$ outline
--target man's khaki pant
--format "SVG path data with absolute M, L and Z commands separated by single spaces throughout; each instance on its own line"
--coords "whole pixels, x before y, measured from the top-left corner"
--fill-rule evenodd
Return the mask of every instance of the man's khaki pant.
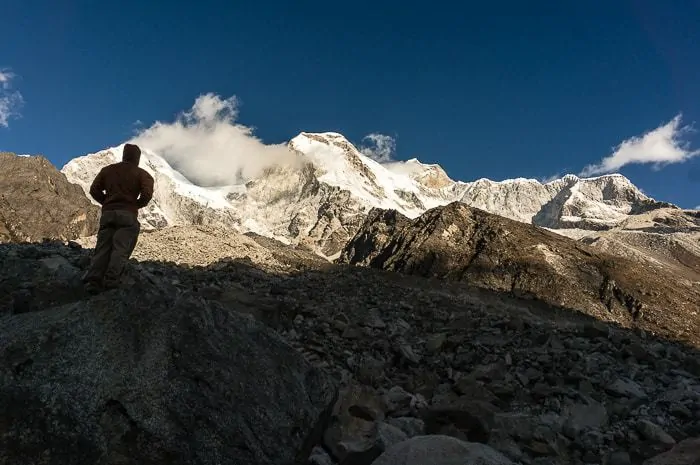
M 87 283 L 111 285 L 118 285 L 123 271 L 136 245 L 140 229 L 140 224 L 136 216 L 132 212 L 123 210 L 109 210 L 102 211 L 96 245 L 89 269 L 82 280 Z

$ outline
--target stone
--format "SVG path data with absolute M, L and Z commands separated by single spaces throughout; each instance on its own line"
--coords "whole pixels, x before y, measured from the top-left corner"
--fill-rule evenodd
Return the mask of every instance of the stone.
M 0 318 L 15 318 L 18 310 L 44 318 L 68 305 L 91 305 L 96 315 L 113 306 L 132 306 L 143 295 L 158 308 L 184 299 L 195 313 L 201 308 L 224 308 L 275 330 L 288 345 L 285 350 L 331 376 L 341 386 L 360 385 L 378 399 L 383 421 L 364 400 L 349 405 L 358 424 L 366 424 L 366 441 L 359 435 L 345 437 L 346 463 L 366 465 L 383 450 L 396 431 L 385 427 L 392 424 L 409 438 L 438 432 L 468 441 L 482 441 L 519 464 L 605 465 L 610 450 L 626 451 L 635 465 L 670 448 L 647 438 L 635 426 L 641 420 L 651 421 L 677 440 L 700 435 L 700 378 L 691 372 L 697 349 L 658 337 L 658 331 L 640 332 L 598 321 L 591 325 L 589 315 L 551 308 L 536 299 L 522 301 L 510 295 L 445 283 L 300 257 L 292 246 L 256 241 L 220 230 L 178 226 L 142 234 L 128 271 L 127 288 L 89 297 L 57 271 L 69 264 L 82 272 L 90 261 L 89 240 L 83 250 L 58 243 L 0 245 Z M 11 377 L 31 373 L 31 362 L 21 358 L 12 366 Z M 129 344 L 140 348 L 153 329 L 147 324 L 143 332 L 135 330 Z M 324 445 L 316 460 L 339 462 L 319 434 L 316 443 Z M 129 459 L 123 448 L 112 449 L 102 462 L 115 463 Z M 430 351 L 430 335 L 444 335 L 445 340 L 437 351 Z M 369 314 L 379 315 L 386 326 L 366 325 Z M 401 345 L 409 346 L 419 362 L 413 362 L 399 351 Z M 633 343 L 636 354 L 649 354 L 639 363 L 624 348 Z M 129 423 L 112 422 L 107 425 L 117 431 Z M 515 375 L 520 373 L 529 379 L 525 388 Z M 334 430 L 329 417 L 321 434 Z M 441 414 L 429 419 L 425 414 L 446 408 Z M 60 264 L 52 270 L 46 261 Z M 348 327 L 352 337 L 342 337 Z M 623 384 L 606 389 L 620 379 Z M 302 375 L 294 382 L 307 383 Z M 410 310 L 401 302 L 411 302 Z
M 323 448 L 319 446 L 315 446 L 312 451 L 309 457 L 307 465 L 335 465 L 335 463 L 331 457 Z
M 700 464 L 700 438 L 692 438 L 681 441 L 671 449 L 654 457 L 644 461 L 643 465 L 696 465 Z
M 21 157 L 13 154 L 0 152 L 0 243 L 9 242 L 38 242 L 45 239 L 66 241 L 96 233 L 99 225 L 99 208 L 88 199 L 80 186 L 69 182 L 61 172 L 43 156 Z
M 426 433 L 431 434 L 440 434 L 446 431 L 458 431 L 471 441 L 486 443 L 495 422 L 495 416 L 500 410 L 491 404 L 482 401 L 474 400 L 464 395 L 455 401 L 448 404 L 431 406 L 422 413 L 422 417 L 426 425 Z
M 377 430 L 378 440 L 381 443 L 382 451 L 398 443 L 408 439 L 408 435 L 398 427 L 388 422 L 379 422 Z
M 384 419 L 384 410 L 378 393 L 371 387 L 356 384 L 352 384 L 341 389 L 336 403 L 333 408 L 331 420 L 324 434 L 324 443 L 333 458 L 340 462 L 356 462 L 367 459 L 363 457 L 372 456 L 372 460 L 384 450 L 378 442 L 378 423 Z
M 431 435 L 429 436 L 418 436 L 392 446 L 376 459 L 371 465 L 496 465 L 513 465 L 512 461 L 502 454 L 487 445 L 462 441 L 452 437 L 441 435 Z
M 408 438 L 423 435 L 425 434 L 425 423 L 422 419 L 418 418 L 410 417 L 395 417 L 393 418 L 389 418 L 385 421 L 390 424 L 398 428 L 405 433 Z
M 606 390 L 612 394 L 620 396 L 635 398 L 646 398 L 647 395 L 639 384 L 631 380 L 619 378 L 606 387 Z
M 608 416 L 606 408 L 597 401 L 590 399 L 588 403 L 584 404 L 576 404 L 569 408 L 569 412 L 564 427 L 564 432 L 569 438 L 573 439 L 577 437 L 582 430 L 590 428 L 599 429 L 606 425 L 608 420 Z
M 375 309 L 369 313 L 369 317 L 364 321 L 364 325 L 373 328 L 378 329 L 382 329 L 386 327 L 386 323 L 382 319 L 380 314 L 378 310 Z
M 656 424 L 646 419 L 642 419 L 637 423 L 636 428 L 639 433 L 646 439 L 667 446 L 672 446 L 677 442 L 669 434 Z
M 132 289 L 111 291 L 86 300 L 40 312 L 27 313 L 0 318 L 0 408 L 4 414 L 0 427 L 0 463 L 72 464 L 77 463 L 130 463 L 275 464 L 306 460 L 324 430 L 337 392 L 332 381 L 322 372 L 308 364 L 271 330 L 243 315 L 216 304 L 207 304 L 195 297 L 179 296 L 164 284 L 161 294 L 147 284 L 136 283 Z
M 382 398 L 387 412 L 393 412 L 410 407 L 412 400 L 415 397 L 400 386 L 394 386 L 384 394 Z
M 425 346 L 427 351 L 432 352 L 438 352 L 443 346 L 447 340 L 447 335 L 444 333 L 439 333 L 430 336 L 427 340 Z
M 608 453 L 604 462 L 605 465 L 632 465 L 632 461 L 630 455 L 627 451 L 621 450 L 615 450 Z
M 695 302 L 700 301 L 700 289 L 690 283 L 697 280 L 697 269 L 677 262 L 653 266 L 636 254 L 632 257 L 621 251 L 629 247 L 614 246 L 597 249 L 598 241 L 592 238 L 575 241 L 531 224 L 527 224 L 494 214 L 460 200 L 426 211 L 418 217 L 409 218 L 395 211 L 373 208 L 340 253 L 339 262 L 448 282 L 461 282 L 473 287 L 491 290 L 544 303 L 552 307 L 576 310 L 592 317 L 582 329 L 581 336 L 599 343 L 609 342 L 614 333 L 607 321 L 626 324 L 634 320 L 643 331 L 653 331 L 669 339 L 681 336 L 685 341 L 700 344 L 700 319 L 684 317 L 698 308 Z M 539 226 L 560 227 L 551 223 L 551 216 L 560 214 L 562 203 L 570 193 L 543 209 L 536 208 L 533 222 Z M 566 335 L 557 334 L 547 349 L 554 353 L 562 353 Z M 686 280 L 676 280 L 675 266 L 679 266 L 691 277 Z M 694 232 L 697 228 L 697 218 L 683 220 Z M 694 246 L 685 249 L 690 257 L 697 257 Z M 664 324 L 658 324 L 655 315 L 664 315 Z M 472 200 L 483 207 L 484 199 Z M 559 208 L 558 213 L 544 211 Z M 656 245 L 646 250 L 657 250 Z

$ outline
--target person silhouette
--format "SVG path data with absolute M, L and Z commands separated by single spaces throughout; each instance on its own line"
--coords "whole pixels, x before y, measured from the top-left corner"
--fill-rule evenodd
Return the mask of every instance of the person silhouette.
M 153 197 L 154 181 L 152 176 L 139 166 L 141 151 L 137 145 L 125 143 L 121 161 L 107 166 L 101 169 L 91 185 L 89 193 L 102 207 L 96 246 L 88 269 L 83 278 L 86 290 L 92 293 L 104 288 L 109 289 L 119 287 L 121 280 L 121 276 L 138 240 L 141 226 L 138 220 L 138 210 L 147 206 Z

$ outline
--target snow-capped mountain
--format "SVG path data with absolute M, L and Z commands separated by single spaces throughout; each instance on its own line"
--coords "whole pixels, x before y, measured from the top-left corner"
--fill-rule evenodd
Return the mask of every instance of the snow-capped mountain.
M 252 232 L 290 243 L 304 244 L 327 257 L 335 256 L 359 227 L 368 211 L 374 207 L 396 210 L 412 219 L 428 209 L 457 201 L 517 220 L 551 228 L 607 229 L 626 219 L 628 215 L 654 208 L 657 203 L 645 195 L 623 176 L 613 175 L 584 179 L 572 175 L 544 184 L 532 179 L 518 179 L 496 182 L 484 179 L 473 182 L 452 181 L 439 165 L 423 164 L 416 159 L 381 164 L 364 155 L 340 133 L 301 133 L 287 144 L 298 157 L 299 164 L 269 167 L 259 176 L 244 183 L 211 188 L 195 185 L 170 165 L 165 159 L 143 147 L 140 166 L 155 177 L 154 200 L 140 215 L 145 227 L 155 228 L 179 224 L 211 224 L 230 227 L 242 232 Z M 69 180 L 82 186 L 86 193 L 94 177 L 101 168 L 120 159 L 123 145 L 70 160 L 61 170 Z

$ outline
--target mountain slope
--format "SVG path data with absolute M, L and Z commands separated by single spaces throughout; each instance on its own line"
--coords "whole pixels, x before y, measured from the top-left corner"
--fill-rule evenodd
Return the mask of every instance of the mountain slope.
M 603 230 L 611 228 L 635 214 L 668 205 L 651 200 L 622 175 L 614 175 L 583 179 L 569 175 L 545 185 L 535 180 L 519 179 L 496 182 L 483 179 L 473 182 L 454 181 L 437 165 L 425 165 L 414 159 L 404 162 L 379 163 L 366 156 L 338 133 L 301 133 L 289 142 L 288 148 L 298 156 L 296 164 L 269 167 L 258 177 L 234 184 L 212 188 L 196 186 L 156 154 L 143 147 L 142 164 L 156 179 L 156 191 L 153 202 L 140 216 L 146 227 L 156 228 L 168 225 L 203 224 L 230 227 L 242 232 L 252 232 L 288 243 L 304 245 L 327 257 L 335 257 L 346 241 L 353 236 L 371 208 L 393 209 L 412 219 L 429 209 L 457 201 L 516 220 L 554 229 L 573 228 L 588 230 Z M 101 167 L 118 160 L 122 146 L 70 160 L 63 168 L 63 174 L 86 190 Z
M 0 245 L 0 297 L 0 329 L 0 389 L 4 416 L 0 424 L 0 463 L 76 463 L 75 456 L 94 449 L 97 454 L 80 463 L 276 463 L 369 465 L 378 454 L 403 437 L 449 435 L 493 448 L 519 464 L 579 465 L 625 463 L 634 465 L 673 447 L 673 443 L 700 436 L 700 359 L 697 348 L 597 321 L 581 314 L 454 283 L 325 262 L 293 258 L 297 251 L 269 240 L 260 248 L 241 235 L 196 227 L 174 227 L 143 233 L 125 277 L 125 287 L 92 297 L 80 291 L 79 277 L 89 261 L 91 251 L 61 244 Z M 315 447 L 312 460 L 290 460 L 294 450 L 308 454 L 309 447 L 298 447 L 306 433 Z M 326 411 L 333 390 L 323 372 L 342 383 L 337 403 Z M 64 301 L 45 291 L 72 286 L 78 287 Z
M 700 300 L 700 287 L 688 281 L 678 280 L 670 272 L 665 276 L 659 273 L 660 269 L 597 251 L 581 243 L 533 226 L 511 220 L 455 202 L 446 206 L 433 209 L 412 220 L 390 211 L 374 210 L 355 236 L 342 251 L 339 262 L 428 277 L 435 277 L 539 300 L 555 306 L 578 310 L 602 320 L 613 321 L 626 326 L 637 326 L 672 338 L 700 342 L 700 317 L 697 304 Z
M 56 239 L 67 240 L 96 233 L 98 223 L 98 209 L 90 203 L 79 186 L 72 184 L 45 157 L 35 156 L 19 156 L 9 153 L 0 153 L 0 242 L 39 241 L 46 239 Z
M 595 249 L 660 268 L 662 273 L 674 275 L 674 279 L 685 281 L 700 288 L 700 212 L 686 211 L 673 208 L 662 208 L 630 217 L 611 229 L 603 231 L 571 231 L 572 236 Z M 569 234 L 569 231 L 559 231 L 564 234 Z

